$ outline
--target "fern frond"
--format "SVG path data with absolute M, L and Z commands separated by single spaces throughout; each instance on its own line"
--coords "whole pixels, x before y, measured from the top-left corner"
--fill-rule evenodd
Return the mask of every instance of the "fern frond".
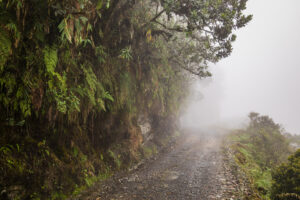
M 113 102 L 114 100 L 114 99 L 111 94 L 110 95 L 108 91 L 104 91 L 103 94 L 103 98 L 106 99 L 107 99 Z
M 4 69 L 4 66 L 11 52 L 11 45 L 12 45 L 8 35 L 6 32 L 6 31 L 0 29 L 0 71 L 1 73 Z
M 68 18 L 66 19 L 65 17 L 58 26 L 58 28 L 61 34 L 61 39 L 64 40 L 66 38 L 71 44 L 72 42 L 72 37 L 69 29 L 68 28 L 68 21 L 67 23 Z
M 44 60 L 46 67 L 47 72 L 53 75 L 55 74 L 55 69 L 57 64 L 58 58 L 57 53 L 57 49 L 56 49 L 52 47 L 46 46 L 44 50 L 43 49 L 44 56 Z

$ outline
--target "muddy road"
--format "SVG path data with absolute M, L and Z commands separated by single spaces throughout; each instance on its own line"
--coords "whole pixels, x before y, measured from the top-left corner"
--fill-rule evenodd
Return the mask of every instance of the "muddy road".
M 132 200 L 134 199 L 147 200 L 151 199 L 156 200 L 195 200 L 234 199 L 239 199 L 239 193 L 238 184 L 231 172 L 225 161 L 221 146 L 222 139 L 222 135 L 214 133 L 205 134 L 198 131 L 190 131 L 183 135 L 179 143 L 174 146 L 173 149 L 165 153 L 160 154 L 157 159 L 144 165 L 124 176 L 111 178 L 100 185 L 96 186 L 92 192 L 90 191 L 75 199 L 120 200 Z

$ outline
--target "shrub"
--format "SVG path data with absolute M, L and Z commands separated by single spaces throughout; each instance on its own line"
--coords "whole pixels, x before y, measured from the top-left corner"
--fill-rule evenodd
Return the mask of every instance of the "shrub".
M 279 200 L 291 199 L 295 200 L 300 199 L 300 149 L 298 149 L 293 155 L 288 158 L 288 163 L 285 163 L 281 165 L 273 170 L 272 175 L 273 182 L 272 189 L 272 199 Z

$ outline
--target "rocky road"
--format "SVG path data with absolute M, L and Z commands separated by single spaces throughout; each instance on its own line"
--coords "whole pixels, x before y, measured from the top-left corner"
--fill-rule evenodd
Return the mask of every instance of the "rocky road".
M 198 131 L 190 131 L 181 138 L 179 143 L 173 146 L 172 150 L 160 154 L 156 160 L 145 164 L 121 177 L 114 177 L 95 187 L 92 192 L 90 191 L 75 199 L 100 200 L 167 200 L 194 200 L 239 199 L 239 193 L 238 183 L 225 161 L 221 146 L 222 136 L 214 133 L 204 134 Z

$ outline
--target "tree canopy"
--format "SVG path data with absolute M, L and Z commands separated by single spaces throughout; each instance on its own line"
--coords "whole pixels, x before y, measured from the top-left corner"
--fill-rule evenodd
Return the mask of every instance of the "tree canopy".
M 163 0 L 159 1 L 154 1 L 156 8 L 155 14 L 151 20 L 152 24 L 155 26 L 154 30 L 158 33 L 164 35 L 166 39 L 172 41 L 172 51 L 170 61 L 194 74 L 201 76 L 199 77 L 210 75 L 210 74 L 204 70 L 207 68 L 207 62 L 216 62 L 223 58 L 229 56 L 232 51 L 232 42 L 236 41 L 236 36 L 233 31 L 244 26 L 252 19 L 252 15 L 244 15 L 243 12 L 246 8 L 246 4 L 247 0 L 217 0 Z

